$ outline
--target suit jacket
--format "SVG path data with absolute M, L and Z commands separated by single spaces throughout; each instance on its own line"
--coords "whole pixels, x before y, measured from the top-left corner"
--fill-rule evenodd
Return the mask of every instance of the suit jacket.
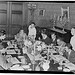
M 69 55 L 69 53 L 65 51 L 63 54 L 64 58 L 65 57 L 71 62 L 75 64 L 75 51 L 72 50 L 70 53 Z
M 46 43 L 44 44 L 50 45 L 51 44 L 51 40 L 47 35 L 47 38 L 45 39 L 40 40 Z
M 74 63 L 75 65 L 75 51 L 72 50 L 68 58 L 70 62 Z

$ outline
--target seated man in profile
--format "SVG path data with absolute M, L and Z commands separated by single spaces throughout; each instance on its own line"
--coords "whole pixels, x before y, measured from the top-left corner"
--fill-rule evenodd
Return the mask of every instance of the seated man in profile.
M 64 48 L 66 45 L 66 43 L 61 39 L 63 38 L 58 38 L 57 41 L 58 52 L 62 55 L 63 55 L 64 49 Z
M 74 64 L 75 64 L 75 51 L 73 50 L 72 49 L 71 45 L 69 43 L 66 47 L 66 48 L 63 55 L 71 62 Z
M 63 39 L 59 37 L 57 40 L 57 45 L 63 47 L 65 47 L 66 43 L 62 40 Z

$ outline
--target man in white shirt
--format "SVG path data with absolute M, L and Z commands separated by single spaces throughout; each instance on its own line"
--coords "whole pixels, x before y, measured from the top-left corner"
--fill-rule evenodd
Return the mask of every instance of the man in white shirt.
M 24 30 L 20 30 L 20 32 L 19 33 L 15 35 L 15 39 L 18 41 L 24 41 L 25 40 L 27 36 L 25 32 L 24 34 Z
M 36 32 L 35 23 L 34 22 L 30 24 L 28 29 L 29 31 L 28 36 L 34 40 L 35 40 L 36 36 Z
M 71 38 L 70 43 L 72 47 L 72 48 L 75 52 L 75 28 L 73 28 L 71 29 L 71 33 L 73 36 Z

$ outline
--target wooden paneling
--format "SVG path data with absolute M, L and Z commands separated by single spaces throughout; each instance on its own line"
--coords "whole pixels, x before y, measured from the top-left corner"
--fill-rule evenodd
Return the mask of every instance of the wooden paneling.
M 8 37 L 8 30 L 7 17 L 7 10 L 8 6 L 7 8 L 7 2 L 0 2 L 0 31 L 3 30 L 5 30 L 7 35 L 5 36 Z
M 13 38 L 15 34 L 16 35 L 20 30 L 20 27 L 16 26 L 18 27 L 13 27 L 9 29 L 9 37 Z
M 0 2 L 0 25 L 7 25 L 7 2 Z
M 16 25 L 21 25 L 22 23 L 22 15 L 18 14 L 12 14 L 12 24 L 14 25 L 18 24 Z
M 9 37 L 13 38 L 14 36 L 15 35 L 20 31 L 21 27 L 17 25 L 13 26 L 9 28 Z
M 22 11 L 18 11 L 14 10 L 13 12 L 12 10 L 12 14 L 22 14 Z
M 23 14 L 22 12 L 23 16 L 22 19 L 23 17 L 22 24 L 22 25 L 26 26 L 28 23 L 28 2 L 23 2 L 23 11 L 22 9 Z
M 15 4 L 16 3 L 12 3 L 12 10 L 16 10 L 21 11 L 22 9 L 22 5 L 17 3 Z
M 0 11 L 2 9 L 3 10 L 7 10 L 7 2 L 0 2 Z
M 14 27 L 13 26 L 11 35 L 15 35 L 20 31 L 20 27 Z
M 23 2 L 19 2 L 15 1 L 17 2 L 13 1 L 12 4 L 17 5 L 22 5 Z
M 0 13 L 0 25 L 7 25 L 7 14 L 5 13 Z
M 17 25 L 15 24 L 20 25 L 22 24 L 22 3 L 18 2 L 12 2 L 11 7 L 11 18 L 12 22 L 10 23 L 13 25 Z
M 11 2 L 11 6 L 10 4 L 11 7 L 10 12 L 11 12 L 10 16 L 11 20 L 10 27 L 10 31 L 9 29 L 10 33 L 9 33 L 13 38 L 14 35 L 18 33 L 21 28 L 22 24 L 23 12 L 22 13 L 23 3 L 21 2 Z

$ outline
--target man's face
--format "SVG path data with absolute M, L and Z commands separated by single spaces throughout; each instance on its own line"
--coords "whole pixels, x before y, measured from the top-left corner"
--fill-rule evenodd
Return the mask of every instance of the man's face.
M 66 51 L 69 52 L 71 51 L 71 48 L 70 50 L 67 46 L 66 49 Z
M 73 27 L 71 30 L 71 34 L 74 35 L 75 35 L 75 29 Z
M 54 34 L 51 35 L 52 39 L 56 39 L 56 35 Z
M 20 34 L 23 34 L 25 32 L 22 30 L 21 29 Z
M 34 26 L 34 24 L 31 24 L 32 29 Z
M 61 43 L 60 39 L 57 39 L 57 44 L 60 45 L 60 41 Z

